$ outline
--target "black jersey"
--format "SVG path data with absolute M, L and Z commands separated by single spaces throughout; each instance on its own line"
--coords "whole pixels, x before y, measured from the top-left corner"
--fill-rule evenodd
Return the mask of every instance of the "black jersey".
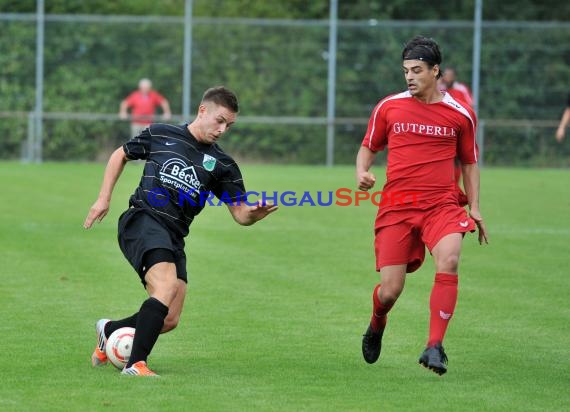
M 215 203 L 238 203 L 245 199 L 245 190 L 241 173 L 235 161 L 216 144 L 205 144 L 196 140 L 189 131 L 186 124 L 180 126 L 161 124 L 152 124 L 141 133 L 123 145 L 123 149 L 128 159 L 146 159 L 143 175 L 139 185 L 130 199 L 130 206 L 144 209 L 156 216 L 169 229 L 179 236 L 185 237 L 189 231 L 189 227 L 195 216 L 199 214 L 207 203 L 211 203 L 214 195 L 220 200 Z

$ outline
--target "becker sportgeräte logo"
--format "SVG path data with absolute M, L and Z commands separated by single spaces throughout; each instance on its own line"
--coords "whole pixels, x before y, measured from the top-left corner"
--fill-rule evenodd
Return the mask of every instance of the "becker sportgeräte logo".
M 201 185 L 196 172 L 194 166 L 188 166 L 182 159 L 174 158 L 165 162 L 161 168 L 160 172 L 160 179 L 162 183 L 167 184 L 177 189 L 180 189 L 187 193 L 192 192 L 193 194 L 197 192 Z
M 204 169 L 210 172 L 212 172 L 215 167 L 217 159 L 207 154 L 204 154 L 203 163 L 202 162 Z

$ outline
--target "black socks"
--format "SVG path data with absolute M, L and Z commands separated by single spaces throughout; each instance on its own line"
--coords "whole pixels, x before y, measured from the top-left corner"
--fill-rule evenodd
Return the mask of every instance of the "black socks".
M 156 299 L 151 297 L 144 301 L 138 313 L 126 319 L 136 318 L 136 332 L 134 338 L 132 352 L 126 367 L 130 367 L 135 363 L 139 361 L 146 361 L 162 329 L 166 317 L 168 313 L 168 307 Z
M 123 327 L 130 327 L 135 328 L 138 314 L 138 312 L 131 316 L 120 320 L 114 321 L 110 321 L 105 325 L 104 332 L 106 338 L 108 338 L 114 331 Z

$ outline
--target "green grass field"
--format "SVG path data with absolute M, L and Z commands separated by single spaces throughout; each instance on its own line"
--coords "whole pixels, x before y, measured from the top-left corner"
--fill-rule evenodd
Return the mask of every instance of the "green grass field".
M 89 358 L 95 343 L 94 323 L 101 317 L 119 318 L 134 313 L 146 295 L 137 277 L 120 252 L 116 240 L 117 219 L 139 179 L 141 164 L 129 164 L 118 184 L 108 218 L 88 232 L 82 228 L 83 220 L 98 191 L 104 165 L 98 164 L 42 164 L 0 163 L 0 174 L 4 183 L 0 208 L 0 306 L 0 411 L 83 410 L 192 411 L 315 411 L 427 411 L 431 410 L 522 411 L 570 410 L 570 306 L 569 302 L 570 198 L 570 170 L 485 169 L 482 176 L 482 209 L 490 231 L 490 245 L 480 248 L 474 235 L 466 238 L 460 270 L 460 300 L 445 341 L 450 371 L 441 378 L 416 364 L 427 337 L 429 295 L 434 272 L 431 260 L 409 278 L 404 293 L 391 313 L 380 362 L 369 366 L 360 357 L 361 336 L 369 320 L 371 291 L 378 278 L 374 270 L 372 225 L 376 208 L 370 204 L 358 207 L 284 207 L 266 220 L 246 229 L 236 225 L 224 207 L 209 207 L 195 220 L 187 245 L 190 288 L 180 327 L 159 339 L 149 363 L 162 376 L 159 380 L 123 377 L 112 366 L 93 370 Z M 249 190 L 334 190 L 340 187 L 354 188 L 352 167 L 241 166 Z

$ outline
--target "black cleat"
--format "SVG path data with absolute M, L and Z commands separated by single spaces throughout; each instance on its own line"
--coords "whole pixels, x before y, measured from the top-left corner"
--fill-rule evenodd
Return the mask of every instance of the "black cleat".
M 447 370 L 447 365 L 448 360 L 443 347 L 440 342 L 432 346 L 426 348 L 422 354 L 419 359 L 419 363 L 425 367 L 431 370 L 439 375 L 443 375 Z
M 381 349 L 381 343 L 384 329 L 377 332 L 372 330 L 370 325 L 367 330 L 363 336 L 362 343 L 362 351 L 364 359 L 367 363 L 371 364 L 375 363 L 378 359 L 380 355 Z

